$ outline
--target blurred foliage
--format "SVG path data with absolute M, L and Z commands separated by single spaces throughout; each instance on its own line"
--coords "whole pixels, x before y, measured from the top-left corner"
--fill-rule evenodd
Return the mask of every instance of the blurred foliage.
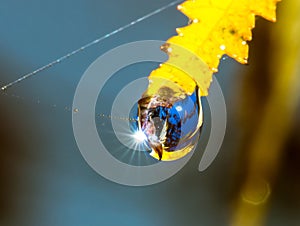
M 245 80 L 241 97 L 241 122 L 245 130 L 244 138 L 240 152 L 242 157 L 236 168 L 240 172 L 240 190 L 235 192 L 235 202 L 232 223 L 231 225 L 236 226 L 240 225 L 249 226 L 263 225 L 269 205 L 270 206 L 269 202 L 275 189 L 275 185 L 283 166 L 289 166 L 286 156 L 296 151 L 287 146 L 293 126 L 297 121 L 297 108 L 299 105 L 299 91 L 300 79 L 299 75 L 300 31 L 300 1 L 285 1 L 280 4 L 279 17 L 278 23 L 272 28 L 266 23 L 257 30 L 257 35 L 252 56 L 250 73 Z M 289 195 L 297 197 L 299 192 L 295 190 Z M 299 181 L 295 181 L 294 186 L 299 186 Z M 293 146 L 299 151 L 299 146 L 294 144 Z M 297 174 L 295 171 L 290 173 Z

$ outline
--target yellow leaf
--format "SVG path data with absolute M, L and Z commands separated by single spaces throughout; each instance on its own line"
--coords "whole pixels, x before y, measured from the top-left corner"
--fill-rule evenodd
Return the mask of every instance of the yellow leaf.
M 188 93 L 192 93 L 197 85 L 200 90 L 200 95 L 204 96 L 208 95 L 208 90 L 212 77 L 213 72 L 216 72 L 222 55 L 226 54 L 243 64 L 247 63 L 248 55 L 248 46 L 247 42 L 252 39 L 252 30 L 255 25 L 255 15 L 261 16 L 268 20 L 272 21 L 276 21 L 276 3 L 281 0 L 189 0 L 178 6 L 178 9 L 190 18 L 191 22 L 188 26 L 177 29 L 178 36 L 174 36 L 167 41 L 168 45 L 166 51 L 169 55 L 169 59 L 159 68 L 155 70 L 150 74 L 149 79 L 153 80 L 164 77 L 175 82 L 181 81 L 183 89 Z M 201 70 L 198 65 L 194 66 L 191 57 L 186 57 L 186 54 L 180 54 L 184 51 L 177 47 L 179 46 L 187 50 L 199 57 L 204 63 Z M 172 67 L 180 61 L 180 66 L 176 70 L 176 75 Z M 189 73 L 185 69 L 189 64 Z M 192 78 L 192 82 L 188 77 Z

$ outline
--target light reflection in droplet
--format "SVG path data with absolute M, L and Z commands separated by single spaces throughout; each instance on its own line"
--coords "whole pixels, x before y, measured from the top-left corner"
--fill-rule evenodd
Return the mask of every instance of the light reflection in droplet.
M 136 131 L 132 136 L 135 140 L 136 142 L 141 143 L 145 142 L 147 139 L 146 135 L 145 134 L 145 133 L 140 130 Z

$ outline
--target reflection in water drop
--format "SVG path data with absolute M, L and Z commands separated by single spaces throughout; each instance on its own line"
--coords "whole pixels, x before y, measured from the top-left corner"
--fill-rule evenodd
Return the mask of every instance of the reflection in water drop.
M 139 123 L 139 127 L 145 134 L 147 138 L 147 141 L 152 150 L 151 155 L 158 160 L 169 161 L 178 159 L 184 156 L 194 148 L 199 138 L 199 129 L 202 125 L 202 110 L 201 101 L 198 92 L 198 87 L 195 88 L 194 92 L 190 95 L 186 94 L 183 90 L 175 90 L 165 86 L 162 86 L 157 93 L 152 95 L 144 94 L 142 98 L 139 101 L 139 109 L 138 113 Z

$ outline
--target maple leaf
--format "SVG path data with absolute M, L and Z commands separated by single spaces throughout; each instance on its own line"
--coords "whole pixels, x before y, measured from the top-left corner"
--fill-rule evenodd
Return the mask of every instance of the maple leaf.
M 276 3 L 281 0 L 187 0 L 177 8 L 186 15 L 191 21 L 189 25 L 185 27 L 177 29 L 178 36 L 171 37 L 163 48 L 169 55 L 169 59 L 157 69 L 150 74 L 149 79 L 153 80 L 163 77 L 167 78 L 181 84 L 187 93 L 192 93 L 196 84 L 200 89 L 200 95 L 204 96 L 208 95 L 208 89 L 212 79 L 212 74 L 216 72 L 222 55 L 226 54 L 243 64 L 247 63 L 249 47 L 247 41 L 252 40 L 252 30 L 255 25 L 255 16 L 257 15 L 271 21 L 276 21 Z M 180 47 L 188 50 L 204 62 L 199 70 L 199 62 L 192 69 L 193 59 L 186 54 Z M 185 67 L 189 67 L 189 73 L 186 72 Z

